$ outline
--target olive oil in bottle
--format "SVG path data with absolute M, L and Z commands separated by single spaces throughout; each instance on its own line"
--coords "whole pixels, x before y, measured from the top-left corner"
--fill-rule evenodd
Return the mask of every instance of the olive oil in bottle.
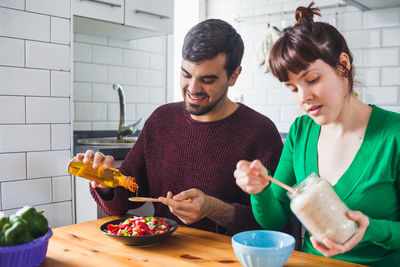
M 138 186 L 136 182 L 134 177 L 129 177 L 125 176 L 117 169 L 112 168 L 104 169 L 101 164 L 96 170 L 92 166 L 92 162 L 85 164 L 80 160 L 74 157 L 69 161 L 68 168 L 68 172 L 73 175 L 97 182 L 97 183 L 105 185 L 109 187 L 113 187 L 122 186 L 128 189 L 133 192 L 137 192 Z

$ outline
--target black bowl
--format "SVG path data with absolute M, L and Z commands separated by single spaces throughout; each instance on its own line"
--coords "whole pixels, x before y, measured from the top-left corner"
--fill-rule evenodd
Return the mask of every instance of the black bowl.
M 164 221 L 171 224 L 171 228 L 168 232 L 160 234 L 141 236 L 120 236 L 105 232 L 109 224 L 118 224 L 126 220 L 128 217 L 122 218 L 110 221 L 105 223 L 100 227 L 100 231 L 104 234 L 126 245 L 135 246 L 147 246 L 154 245 L 168 238 L 178 227 L 178 223 L 171 219 L 161 217 L 154 217 L 160 219 L 162 218 Z

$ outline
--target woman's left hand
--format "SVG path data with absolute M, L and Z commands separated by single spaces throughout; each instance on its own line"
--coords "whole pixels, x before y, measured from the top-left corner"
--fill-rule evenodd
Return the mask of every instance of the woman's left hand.
M 351 250 L 353 248 L 359 243 L 361 242 L 370 223 L 368 217 L 363 214 L 362 212 L 358 211 L 348 211 L 347 215 L 350 219 L 355 221 L 358 225 L 358 229 L 357 233 L 344 244 L 340 244 L 327 239 L 323 240 L 323 245 L 317 242 L 312 235 L 310 239 L 315 249 L 317 250 L 326 257 L 329 257 L 344 253 Z

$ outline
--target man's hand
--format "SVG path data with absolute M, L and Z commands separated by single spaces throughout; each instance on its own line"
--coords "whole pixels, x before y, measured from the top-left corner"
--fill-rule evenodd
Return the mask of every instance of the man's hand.
M 103 153 L 99 152 L 95 152 L 91 150 L 88 150 L 84 153 L 79 153 L 75 156 L 80 160 L 81 160 L 86 164 L 90 162 L 93 162 L 92 166 L 95 170 L 96 169 L 101 165 L 102 165 L 104 169 L 111 168 L 114 166 L 114 159 L 113 157 L 108 155 L 106 157 Z M 91 181 L 91 184 L 93 188 L 98 188 L 103 190 L 103 192 L 110 190 L 112 190 L 110 188 L 106 186 L 93 181 Z
M 168 192 L 166 197 L 159 197 L 160 201 L 164 204 L 169 206 L 170 211 L 180 219 L 184 224 L 191 224 L 204 218 L 207 217 L 223 227 L 228 228 L 231 224 L 233 220 L 235 212 L 233 205 L 226 203 L 214 197 L 206 195 L 201 191 L 197 189 L 190 189 L 173 196 L 172 192 Z
M 209 196 L 206 195 L 201 191 L 197 189 L 189 189 L 191 190 L 184 191 L 174 196 L 173 196 L 172 192 L 168 192 L 166 197 L 161 197 L 159 198 L 162 203 L 169 206 L 170 211 L 186 224 L 191 224 L 207 216 L 209 211 L 210 201 Z
M 356 234 L 345 243 L 343 244 L 336 243 L 332 241 L 327 239 L 323 240 L 323 244 L 318 243 L 312 235 L 310 239 L 315 249 L 317 250 L 326 257 L 330 257 L 334 256 L 338 254 L 342 254 L 349 251 L 357 245 L 362 240 L 369 225 L 369 218 L 359 211 L 348 211 L 347 216 L 352 220 L 358 223 L 358 230 Z
M 234 172 L 234 176 L 236 179 L 236 184 L 245 192 L 251 194 L 257 194 L 264 190 L 264 188 L 268 186 L 270 182 L 266 179 L 258 175 L 262 172 L 267 175 L 269 174 L 266 169 L 263 165 L 260 160 L 255 160 L 252 162 L 242 160 L 237 163 L 236 169 Z

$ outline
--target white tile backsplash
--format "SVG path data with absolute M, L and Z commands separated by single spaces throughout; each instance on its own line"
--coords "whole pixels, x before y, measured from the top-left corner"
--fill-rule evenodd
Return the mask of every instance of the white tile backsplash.
M 23 67 L 24 65 L 24 54 L 25 56 L 24 47 L 24 42 L 23 40 L 7 38 L 0 37 L 0 65 L 16 66 Z
M 357 68 L 355 78 L 356 82 L 360 82 L 365 86 L 379 86 L 380 84 L 380 68 Z
M 362 13 L 358 12 L 350 12 L 348 13 L 342 13 L 338 15 L 338 21 L 337 25 L 339 30 L 343 31 L 355 29 L 360 29 L 362 26 L 363 17 Z
M 383 29 L 382 32 L 382 46 L 400 46 L 400 27 L 394 27 L 396 28 L 391 28 Z
M 267 103 L 267 91 L 262 89 L 257 89 L 253 90 L 246 90 L 243 100 L 246 105 L 256 106 L 259 105 L 266 105 Z
M 123 50 L 124 49 L 111 47 L 94 45 L 92 47 L 92 54 L 93 58 L 92 59 L 92 63 L 102 64 L 109 65 L 122 65 L 122 54 Z
M 9 153 L 5 154 L 0 154 L 0 165 L 2 170 L 2 174 L 0 176 L 0 182 L 16 180 L 21 180 L 26 179 L 26 157 L 25 153 Z
M 18 9 L 24 10 L 25 8 L 25 0 L 4 0 L 0 1 L 0 6 L 13 8 Z
M 59 18 L 55 17 L 51 17 L 51 42 L 54 43 L 66 44 L 70 44 L 70 20 L 68 19 Z
M 50 17 L 45 15 L 30 13 L 22 11 L 4 8 L 0 8 L 0 36 L 4 36 L 18 38 L 42 41 L 50 41 Z
M 0 66 L 0 94 L 7 95 L 20 95 L 43 96 L 50 96 L 50 70 L 41 70 L 21 68 L 5 67 Z
M 137 85 L 146 86 L 151 86 L 162 87 L 164 83 L 164 77 L 165 73 L 161 71 L 150 70 L 142 69 L 137 69 Z
M 0 124 L 6 124 L 25 123 L 25 97 L 21 96 L 1 96 L 0 94 L 0 105 L 1 109 L 0 116 Z
M 364 51 L 364 55 L 363 63 L 364 61 L 364 66 L 393 66 L 400 65 L 400 48 L 376 48 L 372 49 L 365 49 Z
M 127 103 L 148 103 L 151 101 L 150 96 L 150 91 L 151 89 L 147 87 L 135 86 L 124 86 L 123 89 L 124 87 L 125 96 Z
M 87 82 L 74 82 L 73 85 L 73 98 L 74 100 L 79 102 L 80 101 L 90 102 L 91 100 L 91 90 L 92 84 Z
M 291 105 L 296 104 L 292 94 L 289 89 L 285 88 L 286 89 L 278 89 L 268 90 L 268 104 L 277 105 Z
M 67 176 L 62 176 L 52 177 L 52 198 L 53 202 L 69 201 L 73 198 L 71 193 L 72 189 L 71 176 L 69 175 Z
M 36 179 L 19 181 L 15 181 L 5 182 L 1 184 L 1 191 L 2 209 L 7 209 L 18 208 L 22 207 L 26 205 L 35 205 L 47 203 L 51 203 L 52 199 L 51 192 L 51 178 L 42 178 L 40 179 Z
M 104 39 L 89 35 L 75 34 L 74 49 L 74 62 L 75 66 L 74 91 L 75 123 L 74 130 L 117 130 L 119 119 L 119 101 L 117 91 L 112 89 L 113 82 L 120 84 L 124 90 L 126 105 L 126 123 L 137 120 L 137 103 L 160 105 L 165 103 L 165 79 L 166 69 L 165 65 L 166 53 L 166 38 L 162 36 L 131 41 L 109 38 Z
M 380 46 L 381 42 L 381 34 L 379 29 L 370 29 L 368 30 L 360 30 L 345 32 L 343 35 L 350 49 L 357 48 L 378 47 Z
M 71 15 L 70 0 L 26 0 L 26 10 L 29 11 L 57 16 L 66 18 L 70 18 Z
M 69 98 L 42 97 L 27 97 L 26 101 L 26 105 L 27 117 L 26 119 L 27 123 L 70 123 L 70 105 Z
M 32 152 L 27 152 L 27 175 L 28 179 L 43 177 L 59 176 L 63 176 L 68 175 L 67 169 L 67 165 L 70 158 L 71 154 L 70 150 L 62 150 L 58 151 L 54 151 Z
M 381 27 L 396 26 L 400 25 L 400 9 L 399 7 L 397 8 L 390 8 L 367 11 L 363 13 L 364 17 L 364 22 L 363 26 L 366 28 L 374 28 Z
M 364 99 L 366 103 L 374 103 L 378 105 L 391 105 L 396 104 L 398 103 L 399 95 L 399 87 L 369 87 L 367 90 L 365 96 L 364 94 Z
M 308 5 L 310 1 L 280 0 L 271 0 L 267 1 L 259 0 L 244 1 L 240 0 L 207 0 L 206 18 L 224 18 L 236 28 L 241 35 L 245 45 L 245 51 L 242 63 L 243 70 L 235 86 L 229 89 L 229 97 L 239 100 L 243 96 L 244 103 L 271 118 L 280 131 L 284 132 L 289 130 L 297 105 L 290 93 L 271 73 L 263 73 L 258 67 L 255 58 L 255 53 L 265 35 L 266 21 L 281 28 L 292 25 L 294 21 L 293 17 L 295 8 L 303 4 Z M 324 0 L 317 0 L 315 6 L 321 8 L 322 18 L 315 18 L 319 21 L 326 21 L 337 26 L 340 32 L 345 36 L 354 57 L 354 63 L 356 75 L 355 80 L 367 88 L 362 92 L 370 100 L 386 109 L 397 110 L 395 106 L 400 106 L 400 99 L 398 89 L 400 82 L 400 49 L 399 45 L 400 39 L 399 29 L 400 25 L 400 7 L 394 8 L 380 9 L 364 12 L 348 4 L 344 7 L 326 9 L 323 5 L 334 5 L 338 1 Z M 245 17 L 239 23 L 233 19 L 240 16 Z M 267 95 L 267 104 L 261 104 L 266 93 Z M 280 15 L 281 10 L 287 10 L 291 13 Z M 265 16 L 263 14 L 276 13 L 276 14 Z M 356 82 L 355 87 L 361 88 Z M 372 90 L 367 89 L 372 86 Z
M 160 53 L 164 53 L 165 45 L 166 47 L 165 38 L 167 37 L 161 36 L 160 37 L 156 37 L 139 39 L 135 40 L 136 44 L 137 50 L 141 50 L 146 51 Z
M 69 71 L 69 61 L 70 63 L 69 53 L 70 47 L 67 45 L 54 44 L 41 42 L 27 41 L 26 44 L 26 66 L 33 68 L 42 68 L 47 69 Z
M 71 178 L 66 172 L 66 166 L 71 154 L 70 90 L 70 32 L 71 28 L 70 11 L 71 0 L 0 0 L 0 9 L 0 106 L 2 110 L 0 117 L 0 165 L 3 171 L 0 177 L 0 209 L 8 214 L 12 214 L 23 205 L 34 205 L 39 209 L 44 209 L 51 227 L 56 227 L 73 223 L 72 204 L 72 192 L 71 183 L 67 186 Z M 46 155 L 38 156 L 35 151 Z
M 150 53 L 150 67 L 151 69 L 160 70 L 165 70 L 166 66 L 165 60 L 166 61 L 165 55 L 160 54 L 156 54 L 152 53 L 151 55 Z
M 71 147 L 71 125 L 69 124 L 52 124 L 51 127 L 51 148 L 54 150 L 66 149 L 70 149 Z
M 105 121 L 107 118 L 107 104 L 105 103 L 98 103 L 82 102 L 79 102 L 75 103 L 75 120 L 80 121 Z
M 50 150 L 50 126 L 44 124 L 42 125 L 0 125 L 0 153 L 9 152 L 22 152 L 27 151 Z
M 122 84 L 135 85 L 136 83 L 136 73 L 134 69 L 126 67 L 112 66 L 107 66 L 108 73 L 107 80 L 110 83 L 117 83 Z
M 69 97 L 70 95 L 70 90 L 69 86 L 70 82 L 70 72 L 56 71 L 51 71 L 51 96 L 60 97 Z
M 113 102 L 118 103 L 119 99 L 118 95 L 118 91 L 113 89 L 113 85 L 111 84 L 103 84 L 93 83 L 92 86 L 93 90 L 92 91 L 92 100 L 95 102 Z
M 166 102 L 166 93 L 164 89 L 165 88 L 159 87 L 154 87 L 150 88 L 150 103 L 153 104 L 162 104 Z
M 382 85 L 400 85 L 400 68 L 399 66 L 397 67 L 388 67 L 382 68 Z
M 106 83 L 107 81 L 107 66 L 104 65 L 92 64 L 75 62 L 74 65 L 75 69 L 74 76 L 74 81 L 81 82 L 91 82 Z
M 81 62 L 92 62 L 92 46 L 89 44 L 77 42 L 74 42 L 74 50 L 73 57 L 74 61 Z
M 149 68 L 150 64 L 150 55 L 148 52 L 131 50 L 124 50 L 123 53 L 123 65 L 125 66 L 141 68 Z
M 51 204 L 37 206 L 37 209 L 42 210 L 44 210 L 44 214 L 48 220 L 49 222 L 49 226 L 53 228 L 58 227 L 69 225 L 73 223 L 72 217 L 73 218 L 74 217 L 72 211 L 72 202 L 70 201 L 65 201 L 63 202 L 58 202 Z

